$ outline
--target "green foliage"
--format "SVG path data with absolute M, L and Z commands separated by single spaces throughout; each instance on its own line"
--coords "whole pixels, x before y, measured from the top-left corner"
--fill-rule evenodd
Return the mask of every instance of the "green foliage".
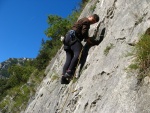
M 5 93 L 6 87 L 6 85 L 8 80 L 6 79 L 0 79 L 0 99 L 1 101 L 2 97 L 6 96 L 6 91 Z
M 15 89 L 16 93 L 16 95 L 13 99 L 14 102 L 15 100 L 14 106 L 13 104 L 13 108 L 16 108 L 14 109 L 13 110 L 14 113 L 17 111 L 18 111 L 19 107 L 22 105 L 24 105 L 25 107 L 25 105 L 28 101 L 30 94 L 30 88 L 28 86 L 24 85 L 22 86 L 20 87 L 22 88 L 19 87 Z M 25 109 L 23 107 L 20 109 Z
M 7 97 L 6 97 L 2 100 L 0 104 L 0 108 L 2 111 L 3 112 L 19 113 L 21 111 L 19 110 L 24 110 L 29 98 L 30 94 L 30 90 L 31 88 L 26 85 L 22 85 L 20 86 L 16 86 L 11 89 L 8 91 L 7 92 Z
M 18 58 L 20 59 L 16 58 L 9 58 L 9 59 L 1 63 L 0 74 L 1 75 L 5 78 L 8 78 L 10 75 L 8 71 L 8 68 L 12 66 L 13 65 L 21 65 L 21 66 L 25 65 L 25 63 L 32 61 L 32 59 L 28 59 Z
M 110 45 L 108 45 L 104 51 L 104 55 L 107 55 L 109 53 L 110 49 L 112 49 L 114 46 L 111 42 Z
M 18 60 L 16 59 L 10 58 L 9 60 L 11 63 L 11 65 L 17 64 L 18 62 Z
M 7 113 L 8 106 L 6 105 L 9 105 L 9 98 L 7 96 L 0 104 L 0 109 L 2 113 Z
M 8 72 L 9 72 L 11 76 L 10 75 L 9 79 L 0 79 L 0 100 L 2 100 L 4 96 L 5 96 L 9 93 L 7 91 L 11 89 L 12 88 L 17 87 L 15 86 L 20 86 L 22 84 L 26 83 L 29 78 L 31 74 L 35 68 L 32 66 L 25 64 L 25 66 L 14 65 L 14 66 L 9 67 Z
M 48 21 L 49 27 L 46 31 L 46 34 L 48 37 L 52 37 L 51 38 L 56 40 L 57 38 L 58 40 L 61 35 L 65 35 L 68 30 L 71 26 L 70 21 L 66 19 L 56 15 L 49 15 L 48 17 Z
M 150 67 L 150 35 L 144 34 L 136 45 L 136 53 L 138 64 L 140 68 L 140 71 L 143 71 Z
M 11 75 L 9 79 L 7 84 L 9 87 L 13 87 L 21 83 L 26 83 L 29 78 L 29 77 L 33 71 L 34 69 L 34 67 L 28 66 L 21 66 L 15 65 L 11 67 L 8 69 L 8 70 Z
M 135 70 L 139 68 L 137 64 L 131 64 L 131 66 L 130 64 L 128 68 L 131 69 Z
M 59 40 L 46 40 L 48 41 L 44 41 L 42 46 L 40 50 L 38 55 L 35 60 L 36 67 L 38 70 L 42 70 L 45 69 L 51 59 L 55 56 L 57 52 L 60 48 L 62 46 L 62 42 Z
M 138 69 L 139 71 L 138 80 L 141 81 L 145 76 L 149 76 L 150 74 L 150 34 L 145 33 L 145 34 L 141 36 L 139 42 L 136 44 L 134 52 L 136 54 L 132 54 L 136 57 L 135 58 L 134 64 L 132 64 L 127 68 L 132 69 Z M 148 31 L 146 32 L 150 32 L 150 31 Z
M 34 71 L 30 77 L 30 85 L 33 86 L 38 86 L 36 85 L 40 84 L 41 80 L 45 77 L 44 70 L 40 71 L 36 69 L 35 71 L 34 69 Z
M 32 97 L 35 93 L 35 90 L 37 86 L 40 83 L 44 76 L 44 70 L 39 72 L 38 70 L 34 70 L 30 76 L 30 82 L 29 84 L 25 83 L 16 84 L 15 86 L 8 87 L 10 88 L 5 87 L 5 91 L 4 89 L 1 93 L 4 95 L 0 95 L 1 99 L 0 100 L 1 100 L 0 104 L 0 108 L 2 111 L 0 112 L 7 112 L 16 113 L 20 113 L 20 111 L 25 109 L 28 101 L 31 95 Z M 7 80 L 1 80 L 0 83 L 1 81 L 0 85 L 4 85 L 4 87 L 7 82 L 8 84 Z M 9 82 L 9 79 L 8 80 Z M 5 93 L 2 93 L 3 92 Z
M 4 76 L 5 77 L 9 77 L 10 76 L 7 70 L 8 69 L 3 69 L 0 71 L 0 75 Z
M 143 35 L 142 35 L 139 41 L 136 45 L 135 47 L 136 55 L 136 62 L 137 62 L 136 64 L 138 65 L 139 73 L 138 78 L 140 82 L 145 76 L 149 76 L 150 74 L 150 36 L 149 34 L 145 34 Z

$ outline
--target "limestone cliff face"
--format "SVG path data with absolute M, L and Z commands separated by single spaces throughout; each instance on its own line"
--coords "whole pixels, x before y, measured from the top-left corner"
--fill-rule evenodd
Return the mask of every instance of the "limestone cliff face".
M 65 52 L 63 51 L 63 47 L 59 50 L 56 56 L 50 63 L 45 72 L 47 75 L 41 84 L 39 88 L 36 93 L 35 97 L 29 104 L 25 112 L 26 113 L 150 113 L 150 78 L 146 77 L 140 86 L 137 82 L 137 78 L 138 72 L 128 71 L 126 69 L 133 61 L 133 56 L 129 56 L 126 54 L 134 49 L 134 45 L 138 42 L 140 35 L 144 33 L 150 26 L 150 0 L 90 0 L 79 18 L 81 18 L 90 14 L 95 13 L 100 16 L 100 24 L 98 35 L 101 31 L 101 29 L 106 28 L 105 37 L 101 44 L 97 46 L 90 48 L 88 56 L 86 62 L 78 80 L 74 83 L 71 82 L 69 85 L 60 85 L 60 78 L 55 77 L 57 76 L 61 77 L 61 73 L 63 65 L 65 61 Z M 98 24 L 95 24 L 91 27 L 89 36 L 93 34 L 94 30 Z M 94 5 L 97 7 L 94 9 Z M 109 47 L 111 49 L 105 49 Z

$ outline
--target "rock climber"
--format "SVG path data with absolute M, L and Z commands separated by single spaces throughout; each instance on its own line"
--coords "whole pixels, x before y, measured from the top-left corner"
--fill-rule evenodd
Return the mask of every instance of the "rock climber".
M 97 14 L 93 14 L 93 15 L 88 16 L 90 17 L 85 17 L 79 20 L 73 25 L 71 30 L 68 31 L 63 42 L 64 46 L 64 49 L 66 53 L 66 61 L 63 67 L 62 77 L 61 80 L 61 84 L 69 84 L 70 81 L 73 76 L 76 69 L 76 67 L 78 62 L 78 58 L 82 49 L 82 40 L 86 41 L 84 42 L 88 41 L 88 32 L 90 28 L 90 25 L 97 23 L 99 20 L 99 16 Z

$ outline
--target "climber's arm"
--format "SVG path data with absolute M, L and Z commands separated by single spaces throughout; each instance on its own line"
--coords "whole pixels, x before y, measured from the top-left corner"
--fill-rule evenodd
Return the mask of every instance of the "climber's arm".
M 91 37 L 88 37 L 86 41 L 89 45 L 93 45 L 92 40 L 91 42 Z

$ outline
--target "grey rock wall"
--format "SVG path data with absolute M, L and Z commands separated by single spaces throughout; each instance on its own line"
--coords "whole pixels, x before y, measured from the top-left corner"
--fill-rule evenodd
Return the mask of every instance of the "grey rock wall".
M 63 47 L 59 50 L 56 56 L 50 63 L 45 72 L 47 75 L 41 84 L 36 93 L 35 98 L 28 106 L 25 113 L 150 113 L 150 77 L 145 77 L 142 84 L 138 84 L 137 75 L 138 75 L 137 71 L 127 71 L 128 66 L 133 63 L 134 57 L 132 56 L 127 56 L 128 52 L 132 52 L 137 41 L 138 42 L 139 38 L 150 26 L 150 0 L 91 0 L 87 5 L 79 18 L 95 13 L 99 15 L 101 24 L 99 28 L 99 34 L 101 31 L 101 29 L 106 28 L 105 38 L 100 45 L 92 47 L 89 52 L 85 65 L 80 74 L 80 78 L 74 83 L 72 82 L 68 85 L 61 85 L 60 80 L 62 68 L 65 61 L 65 52 L 63 51 Z M 98 24 L 91 25 L 89 36 L 93 34 L 94 30 Z M 91 6 L 95 4 L 97 8 L 91 11 Z M 105 53 L 107 47 L 111 48 Z M 58 78 L 55 77 L 58 76 Z

